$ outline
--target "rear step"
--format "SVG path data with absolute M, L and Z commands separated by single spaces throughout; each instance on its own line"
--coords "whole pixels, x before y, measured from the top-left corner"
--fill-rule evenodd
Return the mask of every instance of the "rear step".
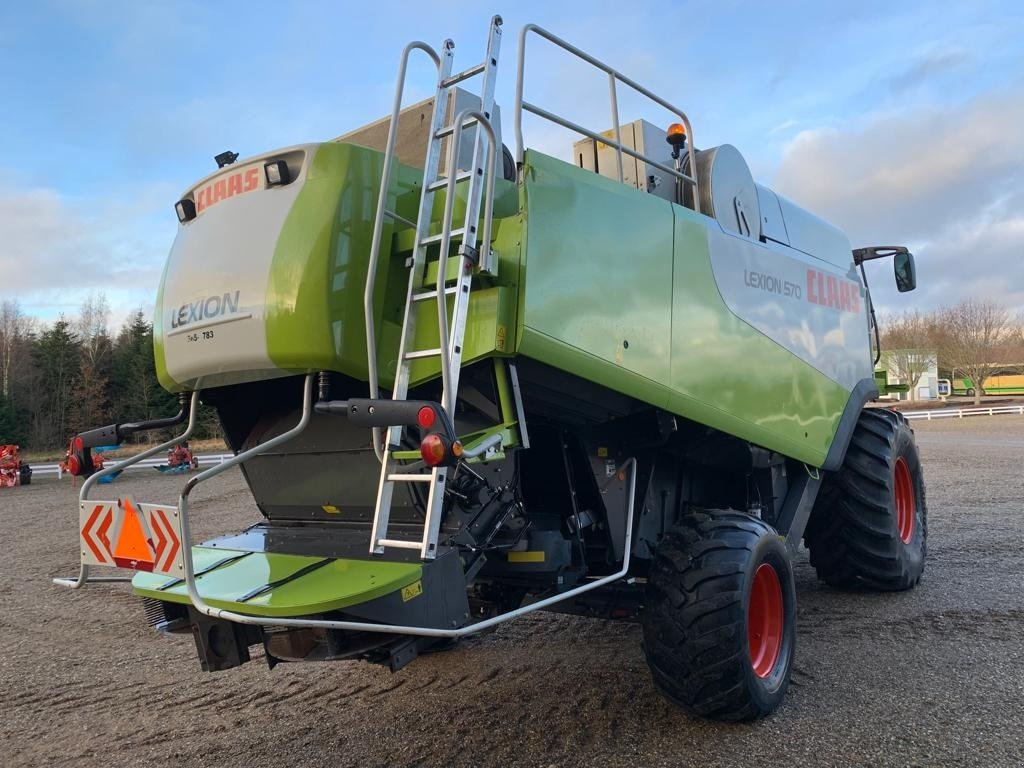
M 197 587 L 205 602 L 215 607 L 258 616 L 278 618 L 300 616 L 340 610 L 359 605 L 401 590 L 421 580 L 423 575 L 423 564 L 391 562 L 379 559 L 363 560 L 268 552 L 245 552 L 217 547 L 195 546 L 193 552 Z M 132 580 L 133 588 L 138 595 L 163 601 L 190 604 L 184 580 L 140 571 Z
M 403 623 L 412 617 L 423 626 L 446 628 L 463 625 L 469 619 L 465 573 L 457 550 L 443 546 L 434 560 L 425 563 L 405 548 L 420 548 L 413 539 L 389 542 L 396 548 L 383 557 L 366 555 L 365 531 L 348 531 L 334 523 L 296 526 L 261 523 L 239 534 L 222 537 L 191 548 L 197 589 L 203 601 L 216 608 L 259 617 L 280 619 L 330 613 L 388 623 Z M 136 594 L 145 598 L 187 606 L 191 604 L 184 579 L 140 571 L 131 580 Z

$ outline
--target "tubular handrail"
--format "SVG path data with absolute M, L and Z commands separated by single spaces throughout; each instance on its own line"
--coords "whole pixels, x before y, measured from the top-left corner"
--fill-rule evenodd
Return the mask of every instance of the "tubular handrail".
M 478 243 L 479 262 L 483 262 L 490 246 L 497 151 L 496 134 L 488 118 L 480 110 L 464 109 L 455 117 L 453 137 L 449 144 L 448 165 L 450 172 L 447 178 L 445 205 L 437 275 L 437 302 L 441 357 L 441 367 L 444 396 L 443 406 L 450 416 L 454 419 L 457 382 L 451 382 L 451 354 L 447 312 L 447 296 L 444 287 L 446 281 L 448 254 L 457 179 L 456 166 L 458 150 L 461 144 L 462 132 L 467 122 L 473 120 L 472 125 L 483 129 L 488 139 L 484 222 L 482 238 Z M 472 201 L 467 200 L 467 227 L 474 224 L 469 218 L 474 218 Z
M 230 459 L 200 473 L 189 480 L 185 485 L 179 497 L 180 538 L 182 543 L 182 555 L 184 578 L 190 594 L 195 590 L 195 576 L 190 533 L 188 500 L 191 493 L 197 485 L 229 469 L 292 439 L 305 430 L 309 422 L 313 407 L 313 390 L 314 374 L 307 374 L 304 381 L 302 410 L 299 422 L 290 429 L 262 443 L 237 454 Z
M 622 158 L 623 153 L 649 164 L 693 187 L 694 210 L 699 211 L 699 190 L 696 175 L 696 161 L 691 123 L 683 111 L 608 65 L 536 24 L 528 24 L 520 31 L 516 90 L 514 111 L 517 148 L 516 159 L 519 164 L 523 164 L 525 148 L 522 130 L 522 114 L 524 110 L 595 140 L 614 147 L 616 151 L 619 181 L 624 182 Z M 614 139 L 598 134 L 523 99 L 526 39 L 530 31 L 606 73 L 609 79 L 610 102 Z M 671 112 L 681 120 L 686 132 L 690 174 L 658 162 L 622 144 L 621 138 L 616 85 L 620 82 Z
M 494 617 L 458 628 L 447 629 L 336 620 L 260 617 L 217 608 L 206 603 L 198 593 L 191 554 L 187 512 L 186 493 L 181 498 L 181 537 L 185 545 L 185 582 L 188 595 L 193 608 L 206 616 L 243 624 L 304 628 L 319 628 L 444 638 L 456 638 L 479 632 L 495 625 L 541 609 L 621 579 L 627 575 L 630 566 L 636 487 L 637 461 L 631 457 L 618 468 L 616 475 L 628 467 L 630 471 L 629 504 L 627 509 L 622 567 L 614 573 Z M 303 419 L 308 420 L 308 389 Z M 221 466 L 207 472 L 222 471 Z M 200 475 L 195 481 L 202 481 Z M 290 432 L 278 437 L 283 438 Z
M 198 406 L 199 388 L 192 392 L 190 404 L 188 425 L 182 434 L 156 446 L 104 468 L 89 476 L 82 484 L 79 497 L 80 505 L 86 501 L 93 486 L 103 477 L 123 470 L 157 453 L 168 449 L 187 439 L 192 433 L 196 425 Z M 80 567 L 80 572 L 78 578 L 63 577 L 55 578 L 51 581 L 57 585 L 76 589 L 80 588 L 87 582 L 122 582 L 131 580 L 131 576 L 109 576 L 89 577 L 89 565 L 82 563 Z
M 421 50 L 431 57 L 440 74 L 442 59 L 431 46 L 421 41 L 412 41 L 405 47 L 401 59 L 386 145 L 381 183 L 374 222 L 374 229 L 368 263 L 366 283 L 364 290 L 364 314 L 370 398 L 377 398 L 379 394 L 375 331 L 373 312 L 374 305 L 373 297 L 383 229 L 383 224 L 393 165 L 398 126 L 409 58 L 413 50 Z M 372 429 L 374 450 L 379 461 L 383 461 L 382 434 L 379 426 Z M 444 47 L 448 50 L 455 44 L 450 40 L 445 40 Z M 435 105 L 435 110 L 441 105 Z

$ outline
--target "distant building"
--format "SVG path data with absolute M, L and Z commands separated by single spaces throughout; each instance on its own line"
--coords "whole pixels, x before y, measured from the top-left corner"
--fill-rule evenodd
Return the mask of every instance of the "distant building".
M 883 350 L 877 369 L 886 371 L 886 383 L 890 385 L 902 385 L 908 387 L 906 392 L 891 392 L 883 397 L 895 400 L 935 400 L 939 399 L 937 355 L 936 350 Z M 913 382 L 908 382 L 908 375 L 903 369 L 921 370 L 925 371 Z

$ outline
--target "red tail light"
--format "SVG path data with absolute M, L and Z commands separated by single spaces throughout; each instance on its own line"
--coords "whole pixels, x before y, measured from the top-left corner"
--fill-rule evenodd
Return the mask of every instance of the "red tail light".
M 420 427 L 426 429 L 430 429 L 435 425 L 437 417 L 435 410 L 429 406 L 425 406 L 420 408 L 417 414 L 417 421 Z
M 444 462 L 448 453 L 447 447 L 443 438 L 440 434 L 434 433 L 426 436 L 421 443 L 420 450 L 421 456 L 428 466 L 438 466 Z
M 463 447 L 460 441 L 456 440 L 449 444 L 441 434 L 433 433 L 426 436 L 421 443 L 420 449 L 421 457 L 428 466 L 454 465 L 463 454 Z

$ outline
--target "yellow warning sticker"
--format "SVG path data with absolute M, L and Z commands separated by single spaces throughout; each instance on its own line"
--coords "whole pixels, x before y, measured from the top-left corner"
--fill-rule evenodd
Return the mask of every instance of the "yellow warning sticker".
M 600 458 L 604 458 L 608 457 L 609 451 L 607 447 L 598 447 L 597 452 L 597 456 Z
M 332 514 L 339 514 L 341 510 L 337 507 L 333 505 L 327 504 L 322 506 L 322 508 L 325 513 Z
M 545 562 L 545 551 L 542 550 L 538 551 L 509 551 L 507 554 L 507 560 L 511 563 L 540 563 Z
M 505 325 L 500 323 L 496 325 L 496 340 L 495 345 L 497 351 L 506 351 L 506 329 Z
M 422 594 L 423 590 L 422 581 L 418 580 L 412 584 L 403 588 L 401 591 L 401 596 L 403 601 L 408 601 Z

